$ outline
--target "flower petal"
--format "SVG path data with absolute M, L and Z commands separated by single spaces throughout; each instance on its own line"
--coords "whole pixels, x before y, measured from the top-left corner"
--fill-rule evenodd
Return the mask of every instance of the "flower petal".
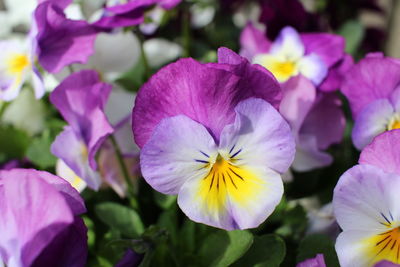
M 217 152 L 215 142 L 205 127 L 185 116 L 181 115 L 164 119 L 157 126 L 149 140 L 142 148 L 140 158 L 141 170 L 144 178 L 153 188 L 160 192 L 167 194 L 178 194 L 181 187 L 186 181 L 194 177 L 204 178 L 207 173 L 207 168 L 202 168 L 208 161 L 210 156 L 214 155 Z
M 326 65 L 318 55 L 313 53 L 303 57 L 299 62 L 298 68 L 299 68 L 300 73 L 312 81 L 315 85 L 319 85 L 324 79 L 328 73 L 328 69 Z
M 381 100 L 376 100 L 367 105 L 359 114 L 355 122 L 354 127 L 352 133 L 352 139 L 354 144 L 359 150 L 363 149 L 366 145 L 370 144 L 374 137 L 383 132 L 387 130 L 388 124 L 390 120 L 394 113 L 394 109 L 390 102 L 386 99 L 379 99 Z
M 400 212 L 398 208 L 399 198 L 398 189 L 400 185 L 400 176 L 395 174 L 390 174 L 372 165 L 357 165 L 344 173 L 340 178 L 338 183 L 335 188 L 333 200 L 334 212 L 339 225 L 344 231 L 351 230 L 362 230 L 369 231 L 374 230 L 380 233 L 387 231 L 389 222 L 397 221 L 400 217 Z
M 383 133 L 375 138 L 372 143 L 367 146 L 362 150 L 359 161 L 360 164 L 368 164 L 373 165 L 380 168 L 386 172 L 391 173 L 395 173 L 400 175 L 400 156 L 398 150 L 400 142 L 400 130 L 394 130 Z
M 289 26 L 283 28 L 280 33 L 276 40 L 275 40 L 271 46 L 270 50 L 270 54 L 283 55 L 289 60 L 297 61 L 299 59 L 303 56 L 305 52 L 305 48 L 300 36 L 298 32 L 293 28 Z
M 254 57 L 258 54 L 264 54 L 268 52 L 272 43 L 268 40 L 263 32 L 255 27 L 252 23 L 248 23 L 241 33 L 240 38 L 241 49 L 240 52 L 241 55 L 246 58 L 250 61 L 252 61 Z
M 295 145 L 294 138 L 288 124 L 280 114 L 267 102 L 261 99 L 252 98 L 239 102 L 235 109 L 236 117 L 234 124 L 226 126 L 222 132 L 219 147 L 221 150 L 230 151 L 231 158 L 240 158 L 239 165 L 250 166 L 264 166 L 277 172 L 282 173 L 286 172 L 294 159 Z M 234 151 L 240 151 L 239 153 Z

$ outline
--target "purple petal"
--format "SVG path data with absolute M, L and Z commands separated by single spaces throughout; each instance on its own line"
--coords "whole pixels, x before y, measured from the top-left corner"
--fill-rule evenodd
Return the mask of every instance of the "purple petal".
M 345 120 L 345 116 L 342 109 L 342 104 L 340 98 L 335 94 L 320 94 L 309 113 L 308 114 L 301 127 L 300 134 L 313 135 L 317 138 L 318 149 L 327 149 L 331 145 L 340 143 L 342 140 L 345 128 L 346 121 Z
M 374 101 L 381 98 L 388 98 L 395 89 L 400 83 L 400 66 L 387 58 L 367 57 L 369 58 L 362 59 L 358 64 L 354 65 L 346 75 L 345 80 L 341 89 L 343 93 L 349 101 L 354 116 L 356 119 L 358 115 L 365 106 Z
M 171 9 L 173 8 L 181 2 L 183 0 L 159 0 L 159 3 L 158 4 L 163 8 L 169 10 L 167 9 Z
M 314 169 L 319 168 L 330 165 L 333 161 L 332 157 L 328 153 L 324 152 L 319 149 L 316 136 L 303 134 L 298 136 L 297 141 L 296 152 L 295 159 L 291 167 L 296 171 L 301 172 L 309 171 Z
M 60 233 L 74 221 L 73 214 L 64 197 L 54 187 L 38 177 L 35 171 L 31 170 L 11 170 L 0 172 L 0 212 L 2 215 L 0 218 L 0 233 L 2 237 L 0 240 L 0 251 L 1 257 L 6 264 L 14 263 L 17 266 L 30 266 L 35 259 L 41 252 L 52 240 L 56 236 Z
M 329 68 L 341 60 L 344 56 L 345 41 L 343 37 L 338 35 L 323 33 L 305 33 L 301 35 L 301 39 L 305 46 L 306 54 L 314 53 L 318 55 L 323 61 L 326 65 Z
M 302 262 L 297 264 L 296 267 L 326 267 L 325 261 L 324 259 L 324 255 L 322 254 L 316 254 L 318 255 L 314 258 L 308 259 Z
M 140 159 L 141 170 L 144 178 L 153 188 L 160 192 L 167 194 L 177 194 L 184 183 L 195 176 L 203 177 L 207 176 L 206 169 L 200 169 L 207 159 L 206 155 L 210 156 L 216 152 L 216 146 L 211 136 L 205 127 L 185 116 L 181 115 L 164 119 L 155 128 L 151 137 L 141 150 Z
M 92 189 L 96 190 L 100 187 L 101 181 L 99 174 L 92 169 L 89 165 L 87 154 L 87 150 L 86 146 L 83 141 L 77 137 L 75 133 L 71 127 L 67 126 L 56 138 L 51 147 L 51 152 L 56 156 L 64 161 L 68 167 L 72 169 L 78 177 L 82 178 L 88 185 Z
M 35 68 L 34 66 L 32 76 L 33 74 L 33 86 L 35 94 L 36 99 L 40 99 L 44 94 L 45 93 L 45 89 L 43 79 L 39 71 L 36 67 Z
M 51 101 L 61 113 L 64 118 L 71 126 L 77 137 L 87 146 L 89 163 L 92 168 L 96 170 L 96 165 L 95 156 L 100 146 L 108 136 L 113 133 L 113 129 L 109 123 L 103 111 L 111 89 L 111 85 L 101 82 L 97 72 L 88 70 L 84 70 L 73 74 L 68 77 L 54 90 L 50 96 Z
M 301 74 L 311 80 L 315 85 L 319 85 L 325 78 L 328 72 L 328 69 L 326 65 L 318 55 L 314 53 L 312 53 L 303 57 L 300 61 L 298 67 Z
M 39 63 L 48 71 L 52 73 L 58 72 L 68 65 L 75 63 L 86 63 L 91 55 L 94 53 L 94 44 L 97 31 L 85 21 L 70 20 L 66 18 L 62 10 L 58 7 L 48 2 L 44 2 L 37 7 L 34 14 L 38 31 L 37 38 L 37 48 Z
M 134 251 L 130 249 L 128 249 L 121 260 L 114 266 L 117 267 L 134 267 L 139 266 L 143 258 L 143 254 L 139 254 Z
M 384 261 L 381 261 L 375 264 L 374 267 L 399 267 L 400 265 L 400 264 L 397 264 L 386 260 L 382 260 Z
M 240 36 L 241 51 L 240 52 L 241 55 L 246 58 L 251 62 L 255 55 L 260 54 L 266 53 L 270 50 L 271 42 L 266 38 L 265 33 L 255 27 L 252 23 L 248 23 L 246 27 L 243 30 Z
M 400 156 L 398 152 L 398 148 L 400 143 L 400 130 L 391 130 L 393 131 L 388 131 L 376 137 L 375 138 L 372 143 L 367 146 L 362 150 L 359 161 L 360 164 L 368 164 L 376 166 L 389 173 L 395 173 L 400 175 Z
M 366 145 L 370 144 L 374 137 L 383 132 L 387 130 L 388 124 L 390 120 L 394 113 L 394 109 L 390 102 L 386 99 L 379 99 L 381 100 L 376 100 L 367 105 L 359 114 L 355 121 L 354 127 L 352 133 L 352 139 L 354 144 L 359 150 L 363 149 Z
M 252 97 L 259 97 L 276 104 L 280 89 L 275 79 L 271 78 L 270 74 L 257 68 L 252 68 L 248 65 L 206 64 L 201 64 L 191 58 L 179 60 L 163 68 L 157 73 L 140 89 L 136 99 L 132 115 L 133 123 L 133 130 L 136 142 L 141 148 L 146 143 L 155 127 L 163 118 L 179 115 L 184 115 L 204 125 L 211 133 L 217 141 L 224 126 L 234 121 L 234 108 L 239 101 Z
M 331 92 L 340 89 L 341 86 L 343 82 L 345 76 L 350 69 L 354 64 L 354 60 L 351 56 L 346 54 L 343 59 L 334 65 L 329 69 L 328 74 L 326 78 L 318 88 L 320 90 L 324 92 Z
M 314 85 L 306 78 L 301 75 L 298 75 L 282 85 L 283 93 L 283 98 L 279 110 L 282 115 L 289 123 L 291 127 L 294 134 L 297 135 L 299 132 L 303 122 L 313 105 L 316 97 L 316 89 Z
M 52 240 L 50 244 L 45 248 L 32 264 L 32 267 L 52 266 L 67 267 L 81 267 L 85 266 L 88 252 L 87 237 L 87 229 L 82 219 L 78 217 L 75 217 L 75 222 L 58 234 L 56 238 Z

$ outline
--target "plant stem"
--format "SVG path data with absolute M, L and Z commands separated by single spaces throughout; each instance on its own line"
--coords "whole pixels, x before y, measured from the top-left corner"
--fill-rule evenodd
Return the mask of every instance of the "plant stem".
M 5 102 L 5 101 L 1 103 L 0 104 L 0 119 L 1 119 L 7 107 L 9 106 L 10 102 Z
M 136 28 L 134 32 L 135 32 L 139 39 L 140 43 L 141 58 L 145 69 L 146 80 L 151 77 L 151 73 L 149 65 L 148 60 L 144 47 L 144 43 L 145 39 L 143 34 L 140 30 L 139 28 Z
M 131 205 L 137 210 L 138 206 L 135 196 L 136 195 L 133 189 L 134 187 L 130 177 L 129 172 L 123 159 L 123 156 L 114 136 L 110 134 L 110 140 L 114 148 L 118 163 L 119 163 L 121 171 L 127 186 L 127 194 L 130 200 Z
M 190 17 L 189 4 L 187 3 L 183 3 L 182 30 L 182 35 L 183 41 L 182 39 L 183 44 L 182 44 L 184 49 L 183 54 L 184 57 L 190 57 L 191 53 L 190 52 L 190 45 L 191 41 L 190 30 Z

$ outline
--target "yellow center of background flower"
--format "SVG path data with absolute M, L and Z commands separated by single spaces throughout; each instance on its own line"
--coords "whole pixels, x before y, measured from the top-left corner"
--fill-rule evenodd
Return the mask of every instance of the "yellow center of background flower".
M 246 205 L 254 199 L 264 189 L 265 181 L 259 178 L 252 172 L 241 166 L 235 166 L 235 159 L 226 159 L 219 155 L 218 155 L 208 174 L 201 181 L 199 193 L 200 198 L 205 201 L 206 206 L 210 212 L 218 213 L 225 210 L 226 203 L 229 198 L 239 205 Z M 210 162 L 206 165 L 209 166 Z
M 297 75 L 298 71 L 296 62 L 288 60 L 283 61 L 272 56 L 268 56 L 263 60 L 262 65 L 264 67 L 270 71 L 272 72 L 272 73 L 276 78 L 279 82 L 284 82 L 286 81 L 293 76 Z
M 30 64 L 30 62 L 26 54 L 14 54 L 8 59 L 7 63 L 8 67 L 8 72 L 11 74 L 19 74 L 23 72 Z
M 393 119 L 388 125 L 387 129 L 390 130 L 396 129 L 400 129 L 400 121 L 397 119 Z

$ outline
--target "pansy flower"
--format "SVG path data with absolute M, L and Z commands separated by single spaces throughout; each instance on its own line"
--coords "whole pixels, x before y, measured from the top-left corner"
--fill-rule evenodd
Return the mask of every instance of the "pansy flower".
M 324 33 L 303 33 L 299 34 L 294 28 L 288 26 L 282 29 L 278 37 L 272 42 L 266 38 L 264 32 L 258 29 L 249 23 L 242 32 L 240 40 L 242 48 L 241 53 L 252 62 L 263 66 L 272 72 L 279 82 L 283 83 L 300 74 L 312 81 L 315 86 L 319 86 L 327 76 L 329 70 L 344 58 L 344 39 L 336 35 Z
M 178 195 L 178 204 L 186 215 L 192 220 L 228 230 L 252 228 L 256 227 L 268 217 L 280 201 L 283 193 L 283 184 L 280 176 L 290 165 L 294 156 L 294 141 L 287 123 L 269 101 L 276 105 L 280 89 L 274 78 L 266 70 L 251 64 L 230 50 L 222 48 L 219 52 L 219 63 L 201 64 L 192 59 L 182 59 L 161 69 L 139 90 L 133 112 L 133 129 L 136 142 L 142 148 L 140 158 L 142 174 L 148 183 L 159 192 Z
M 383 260 L 387 260 L 394 263 L 400 263 L 400 228 L 399 220 L 400 216 L 398 187 L 400 189 L 400 158 L 397 150 L 400 140 L 400 130 L 394 130 L 382 134 L 375 138 L 373 142 L 362 151 L 360 159 L 360 164 L 352 168 L 342 175 L 334 191 L 333 203 L 335 215 L 339 224 L 343 231 L 339 236 L 336 243 L 336 249 L 341 266 L 371 266 Z
M 367 54 L 367 57 L 363 59 L 349 71 L 344 82 L 341 90 L 349 101 L 355 123 L 352 134 L 352 139 L 354 144 L 358 149 L 362 149 L 372 141 L 375 136 L 385 131 L 400 128 L 400 66 L 399 62 L 392 58 L 387 58 L 378 53 Z
M 326 267 L 325 261 L 324 259 L 324 255 L 322 254 L 317 254 L 315 258 L 311 258 L 297 264 L 296 267 Z
M 96 154 L 104 140 L 114 131 L 112 127 L 109 123 L 103 111 L 111 89 L 111 85 L 101 82 L 97 72 L 89 70 L 85 70 L 73 74 L 68 77 L 54 90 L 50 96 L 50 100 L 60 112 L 69 125 L 65 127 L 63 132 L 58 135 L 51 148 L 52 153 L 63 160 L 78 176 L 85 180 L 90 188 L 97 190 L 102 182 L 97 172 L 95 172 L 97 165 L 95 158 Z
M 41 98 L 45 91 L 41 75 L 35 65 L 36 55 L 30 39 L 28 37 L 25 41 L 17 39 L 0 41 L 0 100 L 9 101 L 15 99 L 19 94 L 22 87 L 27 80 L 30 80 L 33 86 L 36 98 Z
M 77 192 L 64 180 L 48 173 L 29 169 L 13 169 L 6 171 L 0 171 L 0 225 L 0 265 L 4 264 L 15 267 L 32 266 L 85 266 L 87 253 L 87 229 L 79 215 L 86 211 L 83 201 Z

